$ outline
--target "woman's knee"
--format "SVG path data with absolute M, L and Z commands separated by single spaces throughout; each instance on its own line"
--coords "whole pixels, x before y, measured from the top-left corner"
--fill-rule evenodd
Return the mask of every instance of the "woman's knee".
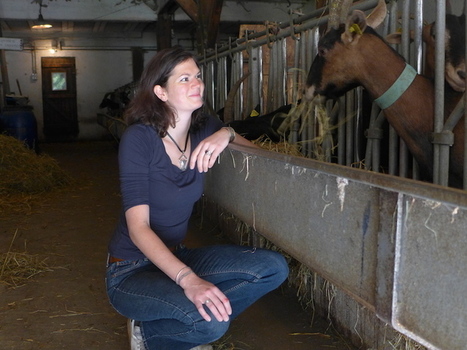
M 230 325 L 230 322 L 218 322 L 212 315 L 212 320 L 209 322 L 205 321 L 199 322 L 196 326 L 196 331 L 201 342 L 204 343 L 210 343 L 215 341 L 222 337 L 227 331 Z
M 281 283 L 287 279 L 289 273 L 289 269 L 287 261 L 282 254 L 274 251 L 266 250 L 265 253 L 267 257 L 264 262 L 265 262 L 271 274 L 274 275 L 277 280 Z

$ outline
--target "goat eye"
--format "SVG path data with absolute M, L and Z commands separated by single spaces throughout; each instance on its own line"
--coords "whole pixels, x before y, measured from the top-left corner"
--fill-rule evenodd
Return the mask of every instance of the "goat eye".
M 318 55 L 320 56 L 324 56 L 326 53 L 326 49 L 324 48 L 318 48 Z

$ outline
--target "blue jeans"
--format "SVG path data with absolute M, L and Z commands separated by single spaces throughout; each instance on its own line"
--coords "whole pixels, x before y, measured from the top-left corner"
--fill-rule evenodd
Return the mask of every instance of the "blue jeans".
M 106 278 L 108 296 L 113 307 L 125 317 L 139 321 L 146 349 L 151 350 L 182 350 L 213 342 L 225 334 L 232 320 L 262 296 L 280 286 L 288 276 L 288 265 L 283 256 L 276 252 L 264 249 L 233 245 L 218 245 L 193 249 L 183 248 L 176 251 L 177 257 L 192 269 L 200 277 L 214 284 L 229 298 L 233 312 L 228 322 L 218 322 L 206 307 L 212 319 L 209 323 L 203 319 L 194 305 L 185 295 L 183 289 L 161 271 L 147 259 L 112 263 L 108 266 Z

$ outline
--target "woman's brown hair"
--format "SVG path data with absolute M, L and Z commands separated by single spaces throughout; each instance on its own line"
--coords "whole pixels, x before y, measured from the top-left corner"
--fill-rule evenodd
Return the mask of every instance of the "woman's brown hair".
M 181 47 L 177 46 L 170 48 L 161 50 L 151 59 L 144 69 L 135 95 L 125 112 L 124 118 L 128 125 L 139 123 L 155 127 L 161 137 L 165 136 L 169 126 L 175 126 L 176 115 L 174 110 L 166 103 L 160 100 L 154 93 L 154 86 L 158 85 L 165 87 L 170 76 L 174 68 L 179 64 L 189 59 L 193 59 L 199 68 L 199 64 L 195 56 Z M 201 107 L 192 113 L 192 127 L 197 128 L 204 120 L 201 114 Z

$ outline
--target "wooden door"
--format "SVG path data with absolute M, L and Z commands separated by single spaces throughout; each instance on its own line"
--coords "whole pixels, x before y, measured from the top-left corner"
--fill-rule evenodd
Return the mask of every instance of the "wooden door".
M 75 57 L 42 57 L 42 87 L 43 105 L 44 127 L 44 134 L 47 140 L 52 141 L 69 141 L 75 139 L 79 133 L 77 113 L 76 84 Z

